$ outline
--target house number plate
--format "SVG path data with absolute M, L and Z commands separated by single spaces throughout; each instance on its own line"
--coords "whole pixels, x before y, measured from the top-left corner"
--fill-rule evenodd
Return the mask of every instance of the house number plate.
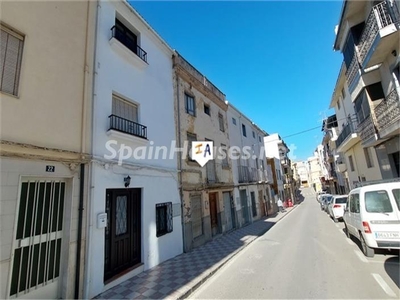
M 55 166 L 50 165 L 46 165 L 46 172 L 55 172 Z

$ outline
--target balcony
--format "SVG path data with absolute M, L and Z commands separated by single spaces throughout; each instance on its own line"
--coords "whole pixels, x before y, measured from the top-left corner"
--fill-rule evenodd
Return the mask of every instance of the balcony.
M 109 131 L 110 130 L 116 130 L 116 131 L 135 136 L 143 139 L 147 139 L 147 127 L 138 123 L 125 119 L 115 115 L 110 115 L 109 117 L 110 123 Z
M 111 29 L 112 37 L 116 39 L 120 42 L 135 54 L 145 62 L 147 63 L 147 52 L 142 49 L 136 42 L 134 42 L 130 35 L 129 36 L 126 32 L 119 29 L 115 26 L 114 25 Z
M 232 184 L 232 179 L 230 175 L 230 169 L 228 169 L 224 168 L 224 164 L 222 163 L 218 163 L 214 160 L 211 160 L 207 162 L 206 167 L 206 184 L 210 186 L 229 184 L 229 183 Z
M 257 182 L 259 181 L 258 170 L 255 168 L 244 166 L 239 166 L 238 165 L 239 183 L 248 183 Z
M 400 19 L 396 3 L 394 0 L 392 5 L 387 2 L 389 1 L 383 1 L 373 7 L 366 21 L 364 29 L 360 39 L 358 50 L 361 65 L 364 69 L 382 62 L 385 58 L 399 42 L 398 32 L 400 23 Z
M 385 138 L 400 133 L 400 106 L 399 95 L 396 89 L 393 89 L 387 96 L 380 104 L 376 106 L 374 110 L 377 121 L 379 133 L 380 138 Z
M 358 142 L 358 136 L 354 126 L 353 122 L 349 122 L 343 129 L 339 135 L 336 141 L 335 140 L 337 151 L 340 152 L 344 152 L 351 148 L 353 146 Z
M 346 77 L 346 80 L 350 91 L 352 92 L 354 89 L 354 85 L 358 80 L 355 79 L 360 77 L 360 69 L 358 61 L 357 53 L 354 53 L 354 55 L 349 67 L 347 68 L 345 73 Z
M 373 120 L 373 117 L 371 115 L 366 118 L 359 124 L 357 129 L 359 133 L 359 136 L 361 140 L 364 147 L 368 147 L 373 146 L 378 140 L 377 132 L 375 124 Z

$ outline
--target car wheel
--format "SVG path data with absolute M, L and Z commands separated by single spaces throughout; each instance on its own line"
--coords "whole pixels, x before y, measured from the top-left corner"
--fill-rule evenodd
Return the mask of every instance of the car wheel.
M 333 221 L 336 223 L 338 223 L 338 219 L 333 216 Z
M 345 233 L 347 237 L 347 238 L 351 238 L 350 233 L 346 224 L 344 224 L 345 226 Z
M 374 249 L 369 247 L 366 243 L 364 238 L 362 234 L 360 232 L 360 243 L 361 241 L 362 250 L 365 256 L 368 257 L 374 257 Z

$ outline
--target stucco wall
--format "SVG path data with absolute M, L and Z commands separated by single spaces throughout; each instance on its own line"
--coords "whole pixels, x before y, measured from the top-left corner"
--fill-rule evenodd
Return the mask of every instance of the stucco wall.
M 76 246 L 78 230 L 79 181 L 79 168 L 71 170 L 65 165 L 60 163 L 41 161 L 36 161 L 7 158 L 0 159 L 1 169 L 1 173 L 0 188 L 1 192 L 0 203 L 1 237 L 0 242 L 0 263 L 1 281 L 0 298 L 7 298 L 6 292 L 8 288 L 11 269 L 13 246 L 16 229 L 19 196 L 22 180 L 66 180 L 66 191 L 64 203 L 63 244 L 63 259 L 61 262 L 61 274 L 60 278 L 62 287 L 61 297 L 66 298 L 73 298 L 74 292 L 75 271 L 76 261 Z M 46 165 L 51 165 L 55 166 L 55 173 L 45 173 Z M 85 227 L 87 217 L 83 216 L 83 234 L 82 239 L 86 240 Z M 84 197 L 88 197 L 85 191 Z
M 2 139 L 11 141 L 74 151 L 80 151 L 81 147 L 82 113 L 82 104 L 83 98 L 86 34 L 86 26 L 88 3 L 84 1 L 31 2 L 27 1 L 2 2 L 2 22 L 18 31 L 25 36 L 24 41 L 18 98 L 2 93 L 2 100 L 1 119 Z M 91 60 L 86 63 L 91 64 Z

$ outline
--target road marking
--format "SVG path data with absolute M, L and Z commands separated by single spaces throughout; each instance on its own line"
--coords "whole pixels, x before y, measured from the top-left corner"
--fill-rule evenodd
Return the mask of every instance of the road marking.
M 362 262 L 366 262 L 366 263 L 370 262 L 365 258 L 366 257 L 357 250 L 354 250 L 354 252 Z
M 353 243 L 351 239 L 350 238 L 346 238 L 346 241 L 351 245 L 353 245 Z
M 337 224 L 334 225 L 338 228 L 339 228 L 339 225 Z
M 381 287 L 385 292 L 387 294 L 392 297 L 397 297 L 397 296 L 394 292 L 388 285 L 382 277 L 378 274 L 372 273 L 372 275 Z

